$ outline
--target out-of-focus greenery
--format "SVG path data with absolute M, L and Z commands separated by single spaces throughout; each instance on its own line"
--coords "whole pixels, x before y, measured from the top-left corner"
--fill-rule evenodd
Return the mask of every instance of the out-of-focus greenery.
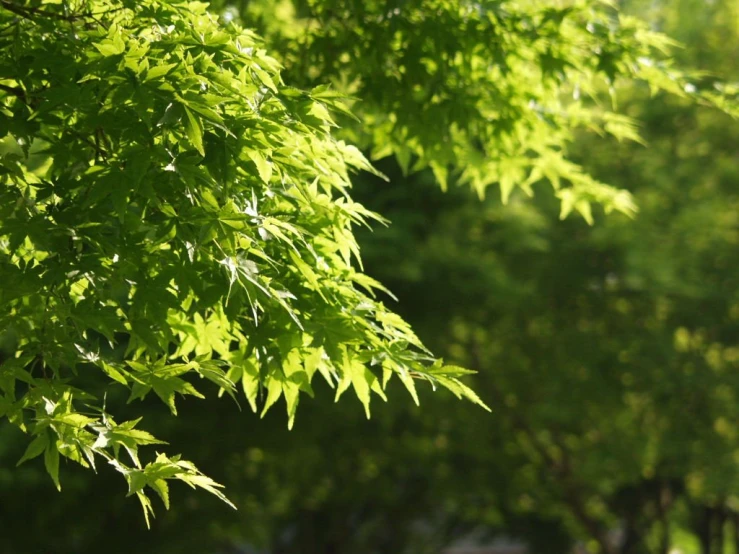
M 392 400 L 366 421 L 360 405 L 306 402 L 294 430 L 286 431 L 283 418 L 271 413 L 262 421 L 228 403 L 182 403 L 178 423 L 164 418 L 160 405 L 144 404 L 153 431 L 190 453 L 200 469 L 226 485 L 240 511 L 228 514 L 208 498 L 195 496 L 173 506 L 150 532 L 136 534 L 138 513 L 115 497 L 99 494 L 118 486 L 105 472 L 92 483 L 70 466 L 67 490 L 59 496 L 33 467 L 10 468 L 23 451 L 19 432 L 1 429 L 0 456 L 9 468 L 0 469 L 0 550 L 7 552 L 129 552 L 136 543 L 138 552 L 238 552 L 237 544 L 272 553 L 436 553 L 456 538 L 468 535 L 517 537 L 535 554 L 569 553 L 576 543 L 607 554 L 736 553 L 739 512 L 739 255 L 739 125 L 718 111 L 632 85 L 615 88 L 620 110 L 642 122 L 640 131 L 648 147 L 577 134 L 570 148 L 575 161 L 595 178 L 632 192 L 640 211 L 635 220 L 613 215 L 590 227 L 580 220 L 559 220 L 560 202 L 543 193 L 531 199 L 514 190 L 506 207 L 495 194 L 478 201 L 450 175 L 448 193 L 438 190 L 432 169 L 403 177 L 403 168 L 390 158 L 377 162 L 390 183 L 366 175 L 357 182 L 354 197 L 392 220 L 392 226 L 359 236 L 367 271 L 399 296 L 397 308 L 426 344 L 448 361 L 479 370 L 474 387 L 494 410 L 489 417 L 435 393 L 420 391 L 421 409 Z M 731 78 L 739 77 L 739 6 L 731 0 L 672 0 L 650 4 L 635 1 L 625 6 L 686 45 L 676 53 L 681 63 Z M 316 396 L 328 400 L 330 391 L 316 386 Z

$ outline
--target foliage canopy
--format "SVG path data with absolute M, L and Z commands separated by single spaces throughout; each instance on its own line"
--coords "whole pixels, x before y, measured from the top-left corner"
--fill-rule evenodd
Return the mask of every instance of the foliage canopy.
M 405 170 L 430 168 L 443 188 L 451 181 L 468 184 L 481 196 L 489 185 L 499 183 L 504 202 L 516 186 L 530 193 L 533 184 L 548 179 L 560 200 L 562 217 L 575 210 L 591 222 L 593 203 L 629 214 L 635 210 L 630 194 L 599 182 L 567 158 L 567 148 L 578 128 L 638 141 L 635 124 L 603 101 L 618 79 L 644 79 L 654 91 L 665 90 L 719 106 L 736 115 L 731 90 L 704 76 L 684 76 L 664 56 L 671 41 L 601 3 L 495 2 L 418 1 L 388 11 L 384 2 L 337 1 L 296 3 L 282 25 L 262 26 L 267 41 L 196 2 L 94 0 L 33 2 L 0 0 L 0 283 L 0 337 L 5 354 L 0 370 L 0 413 L 31 438 L 22 462 L 40 455 L 58 488 L 60 455 L 92 469 L 101 458 L 122 474 L 149 518 L 153 508 L 146 491 L 152 489 L 169 505 L 168 480 L 177 479 L 226 499 L 219 485 L 178 456 L 159 453 L 153 461 L 139 461 L 139 447 L 162 443 L 132 419 L 118 424 L 122 389 L 131 403 L 153 393 L 176 415 L 175 397 L 242 391 L 252 409 L 262 414 L 283 397 L 291 427 L 301 393 L 312 395 L 316 372 L 340 395 L 351 387 L 368 414 L 371 394 L 384 398 L 387 381 L 395 374 L 417 403 L 415 380 L 425 380 L 484 406 L 478 396 L 458 379 L 468 371 L 435 359 L 405 322 L 374 296 L 385 287 L 364 273 L 352 226 L 385 221 L 350 198 L 350 173 L 361 169 L 382 177 L 362 154 L 362 148 L 378 159 L 393 153 Z M 258 5 L 240 13 L 248 26 L 265 15 Z M 287 86 L 279 73 L 282 64 L 296 86 Z

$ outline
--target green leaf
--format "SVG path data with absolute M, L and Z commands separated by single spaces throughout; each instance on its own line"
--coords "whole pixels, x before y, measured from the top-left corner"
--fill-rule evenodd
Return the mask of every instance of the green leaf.
M 102 55 L 107 57 L 122 54 L 125 50 L 125 44 L 121 38 L 120 34 L 114 34 L 113 36 L 99 43 L 94 43 L 93 45 Z
M 78 413 L 64 413 L 66 414 L 61 414 L 54 417 L 53 421 L 66 425 L 77 428 L 82 428 L 88 425 L 97 421 L 96 419 L 85 416 Z
M 472 375 L 478 372 L 453 365 L 443 365 L 440 360 L 438 363 L 427 369 L 428 373 L 433 374 L 438 374 L 450 376 Z
M 122 372 L 114 367 L 114 366 L 105 362 L 101 362 L 101 366 L 104 372 L 115 381 L 125 386 L 128 385 L 128 381 Z
M 266 386 L 267 394 L 263 408 L 260 417 L 264 417 L 271 406 L 279 399 L 283 392 L 282 381 L 284 377 L 281 370 L 276 370 L 266 379 Z
M 45 451 L 48 445 L 49 441 L 48 433 L 45 431 L 35 437 L 29 444 L 25 452 L 17 463 L 17 466 L 28 460 L 35 458 Z
M 159 397 L 169 408 L 173 415 L 177 415 L 175 403 L 175 394 L 188 395 L 194 396 L 200 398 L 205 398 L 202 394 L 195 389 L 190 383 L 179 378 L 161 378 L 155 377 L 151 379 L 151 385 L 154 391 Z
M 277 93 L 278 91 L 277 87 L 271 76 L 257 64 L 253 64 L 251 67 L 252 71 L 257 75 L 259 81 L 270 89 L 272 92 Z
M 224 487 L 203 474 L 190 474 L 178 478 L 192 486 L 201 488 L 209 492 L 235 510 L 236 506 L 226 497 L 220 489 Z
M 435 161 L 430 162 L 430 166 L 435 177 L 440 186 L 443 191 L 447 191 L 448 187 L 448 181 L 447 177 L 448 173 L 446 168 L 441 164 Z
M 186 116 L 185 123 L 185 127 L 188 139 L 195 149 L 199 152 L 201 156 L 205 156 L 205 153 L 203 143 L 203 129 L 201 121 L 189 110 L 187 106 L 183 106 Z
M 59 452 L 57 448 L 57 442 L 54 440 L 48 440 L 44 453 L 44 459 L 46 470 L 51 477 L 58 491 L 61 491 L 61 487 L 59 479 Z
M 136 493 L 137 497 L 141 504 L 144 515 L 147 528 L 151 529 L 150 515 L 153 519 L 154 515 L 153 508 L 149 499 L 143 492 L 140 491 Z
M 255 163 L 258 173 L 263 182 L 269 183 L 272 175 L 273 170 L 272 163 L 267 160 L 260 152 L 256 151 L 249 151 L 248 155 L 251 160 Z
M 161 64 L 153 67 L 148 70 L 144 79 L 145 83 L 146 82 L 158 79 L 164 76 L 168 73 L 175 67 L 179 64 L 175 63 L 172 63 L 170 64 Z
M 469 400 L 485 409 L 486 411 L 490 412 L 491 410 L 479 397 L 474 391 L 457 379 L 453 377 L 449 377 L 442 375 L 436 375 L 434 378 L 439 384 L 446 388 L 459 398 L 466 398 Z
M 399 378 L 411 396 L 414 402 L 417 406 L 421 404 L 420 403 L 415 386 L 414 380 L 408 371 L 404 368 L 400 368 L 397 372 Z
M 162 500 L 166 509 L 169 510 L 170 506 L 169 493 L 169 488 L 166 480 L 162 479 L 156 479 L 149 484 L 155 490 Z

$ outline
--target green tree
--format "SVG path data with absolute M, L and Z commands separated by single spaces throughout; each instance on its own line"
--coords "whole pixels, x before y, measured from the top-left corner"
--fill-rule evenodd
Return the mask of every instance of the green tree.
M 176 414 L 176 395 L 203 396 L 187 377 L 202 377 L 232 396 L 239 382 L 253 410 L 263 389 L 262 413 L 284 396 L 291 426 L 301 391 L 311 394 L 311 379 L 317 371 L 336 389 L 336 399 L 351 385 L 369 414 L 370 393 L 384 397 L 383 387 L 394 372 L 415 397 L 414 378 L 422 377 L 481 403 L 456 377 L 464 371 L 435 362 L 407 325 L 373 297 L 380 285 L 351 266 L 359 254 L 350 225 L 379 218 L 347 197 L 351 168 L 373 169 L 357 149 L 331 137 L 328 107 L 343 108 L 336 94 L 324 87 L 305 93 L 282 84 L 277 67 L 251 32 L 219 25 L 201 4 L 92 2 L 34 5 L 3 1 L 2 131 L 7 147 L 2 159 L 2 335 L 8 351 L 1 375 L 3 415 L 34 438 L 20 461 L 42 455 L 58 488 L 59 454 L 93 468 L 99 456 L 121 472 L 149 515 L 151 507 L 144 487 L 153 488 L 168 506 L 167 480 L 178 479 L 223 497 L 216 484 L 183 459 L 159 454 L 154 461 L 141 465 L 137 447 L 161 442 L 137 427 L 138 419 L 117 424 L 103 398 L 109 381 L 130 389 L 129 402 L 153 392 Z
M 251 408 L 263 414 L 283 397 L 291 427 L 301 393 L 313 394 L 312 377 L 319 372 L 338 397 L 351 386 L 368 414 L 371 393 L 384 398 L 387 381 L 395 374 L 417 402 L 414 380 L 425 380 L 485 406 L 458 377 L 468 372 L 432 357 L 408 325 L 373 296 L 385 287 L 363 272 L 352 226 L 382 219 L 348 197 L 351 170 L 363 170 L 380 175 L 352 142 L 379 158 L 393 153 L 404 170 L 429 168 L 443 188 L 451 180 L 469 184 L 482 196 L 488 184 L 499 183 L 504 202 L 516 187 L 525 191 L 544 178 L 556 188 L 563 217 L 574 209 L 591 222 L 593 203 L 630 214 L 635 210 L 629 193 L 596 180 L 567 157 L 570 142 L 581 128 L 625 139 L 638 139 L 633 122 L 600 101 L 621 80 L 643 79 L 653 88 L 716 105 L 735 115 L 734 89 L 676 72 L 666 54 L 670 41 L 638 21 L 594 2 L 579 2 L 562 9 L 544 2 L 414 2 L 398 8 L 375 2 L 307 2 L 286 10 L 285 25 L 296 25 L 296 36 L 287 36 L 284 25 L 263 26 L 274 59 L 257 36 L 224 16 L 220 22 L 202 4 L 190 2 L 126 1 L 21 2 L 0 1 L 0 136 L 2 140 L 0 208 L 0 335 L 5 353 L 0 372 L 0 414 L 32 438 L 20 461 L 40 456 L 58 488 L 60 455 L 94 469 L 97 460 L 110 462 L 141 501 L 147 521 L 152 509 L 147 486 L 169 506 L 168 480 L 177 479 L 226 499 L 217 483 L 179 456 L 161 454 L 140 463 L 138 448 L 162 442 L 139 427 L 140 414 L 122 405 L 154 393 L 176 415 L 175 397 L 205 395 L 194 379 L 212 381 L 211 394 L 242 390 Z M 240 14 L 245 24 L 258 25 L 259 5 Z M 285 85 L 278 71 L 282 63 L 290 80 L 304 90 Z M 344 123 L 352 109 L 359 121 Z M 363 101 L 349 105 L 351 93 Z
M 687 552 L 724 552 L 724 540 L 735 542 L 736 502 L 736 446 L 733 422 L 736 418 L 736 267 L 732 253 L 736 246 L 736 125 L 720 114 L 672 98 L 649 98 L 646 90 L 631 86 L 617 89 L 625 111 L 644 122 L 643 135 L 650 149 L 631 144 L 595 143 L 583 134 L 575 143 L 576 158 L 595 175 L 632 190 L 641 212 L 633 223 L 614 218 L 590 230 L 575 222 L 556 222 L 556 207 L 549 202 L 524 203 L 514 196 L 507 212 L 495 204 L 434 207 L 434 216 L 410 221 L 407 232 L 415 237 L 394 263 L 392 275 L 368 258 L 368 268 L 400 294 L 404 313 L 427 342 L 456 362 L 481 371 L 475 389 L 495 407 L 490 427 L 458 426 L 463 438 L 449 447 L 472 460 L 467 468 L 507 466 L 500 458 L 509 458 L 509 486 L 503 493 L 491 471 L 464 481 L 461 505 L 483 507 L 469 518 L 481 522 L 488 506 L 503 504 L 516 513 L 553 517 L 563 523 L 571 537 L 592 543 L 592 549 L 607 552 L 667 552 L 676 546 Z M 659 19 L 671 22 L 668 32 L 689 42 L 682 59 L 708 70 L 736 76 L 737 18 L 734 2 L 716 2 L 696 20 L 678 16 L 690 11 L 682 1 L 659 6 Z M 449 290 L 449 283 L 463 283 L 448 302 L 438 302 L 438 319 L 425 323 L 420 316 L 425 299 L 410 286 L 423 280 L 423 293 Z M 379 208 L 397 222 L 412 210 L 410 202 L 395 211 Z M 618 527 L 623 532 L 619 541 L 608 532 Z

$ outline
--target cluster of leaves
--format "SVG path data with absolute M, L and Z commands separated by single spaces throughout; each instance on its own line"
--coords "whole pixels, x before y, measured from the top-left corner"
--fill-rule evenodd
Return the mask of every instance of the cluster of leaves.
M 606 552 L 723 552 L 728 519 L 737 520 L 737 391 L 737 282 L 736 125 L 722 113 L 693 105 L 695 96 L 736 116 L 731 100 L 722 99 L 707 74 L 693 74 L 690 81 L 667 64 L 637 58 L 639 73 L 655 90 L 614 80 L 613 94 L 623 109 L 645 123 L 640 132 L 652 147 L 593 140 L 586 132 L 575 132 L 571 152 L 588 172 L 633 191 L 641 212 L 635 223 L 614 218 L 591 232 L 575 222 L 558 223 L 551 202 L 522 203 L 515 190 L 507 210 L 490 198 L 483 204 L 430 194 L 427 173 L 407 180 L 403 189 L 372 186 L 365 192 L 395 223 L 373 254 L 364 242 L 368 267 L 404 299 L 400 307 L 426 342 L 445 346 L 444 355 L 481 371 L 475 387 L 497 407 L 492 418 L 472 423 L 453 406 L 432 406 L 425 451 L 407 452 L 424 441 L 418 437 L 404 437 L 407 448 L 400 454 L 380 438 L 370 447 L 369 430 L 352 443 L 357 428 L 342 422 L 319 423 L 296 461 L 275 445 L 233 457 L 233 472 L 249 482 L 243 489 L 261 518 L 266 505 L 273 513 L 271 546 L 315 541 L 314 551 L 403 551 L 401 547 L 387 548 L 388 528 L 402 517 L 419 517 L 422 537 L 403 538 L 408 552 L 417 552 L 433 532 L 459 533 L 459 519 L 512 534 L 518 517 L 537 523 L 518 531 L 530 544 L 543 535 L 536 518 L 558 522 L 566 540 L 560 545 L 531 546 L 533 552 L 570 552 L 574 539 L 586 542 L 589 551 Z M 729 76 L 736 75 L 736 3 L 683 1 L 654 8 L 681 27 L 698 26 L 692 14 L 715 21 L 699 31 L 681 57 L 691 64 L 703 62 Z M 324 55 L 341 60 L 346 78 L 372 67 L 372 54 L 388 42 L 335 42 L 347 32 L 339 24 L 327 31 L 323 24 L 308 28 L 326 39 Z M 368 80 L 354 109 L 367 118 L 375 98 L 407 94 L 399 117 L 413 117 L 416 106 L 402 81 L 370 91 L 378 80 Z M 384 424 L 395 433 L 420 422 L 403 412 Z M 426 127 L 417 131 L 430 142 L 438 112 L 426 106 Z M 319 452 L 329 443 L 338 460 L 327 468 Z M 413 458 L 418 469 L 407 476 L 404 472 L 406 456 Z M 674 93 L 673 97 L 648 98 L 660 88 Z M 354 22 L 360 36 L 372 19 Z M 339 12 L 350 29 L 354 11 Z M 246 463 L 258 477 L 242 477 Z M 433 313 L 427 313 L 428 296 L 435 298 Z M 316 538 L 315 521 L 325 530 Z M 620 541 L 608 532 L 619 528 Z M 335 531 L 350 526 L 352 535 Z M 335 443 L 350 444 L 342 453 Z M 252 490 L 264 487 L 257 499 Z
M 176 395 L 204 396 L 192 378 L 213 382 L 215 390 L 234 396 L 239 383 L 251 407 L 264 413 L 282 397 L 292 426 L 301 391 L 312 396 L 312 377 L 318 372 L 339 396 L 351 386 L 368 414 L 371 392 L 383 398 L 388 379 L 395 373 L 417 402 L 414 380 L 422 378 L 482 405 L 478 397 L 457 378 L 466 371 L 435 361 L 406 323 L 374 297 L 381 285 L 363 273 L 352 226 L 380 219 L 347 196 L 351 170 L 374 171 L 358 149 L 332 137 L 331 109 L 347 111 L 338 94 L 322 86 L 306 92 L 283 85 L 276 60 L 267 55 L 256 35 L 233 25 L 223 26 L 198 2 L 87 0 L 38 3 L 3 0 L 0 6 L 0 283 L 0 335 L 6 355 L 0 366 L 0 414 L 33 437 L 21 462 L 42 454 L 57 487 L 60 455 L 94 468 L 97 456 L 109 462 L 127 479 L 130 494 L 138 495 L 148 519 L 153 507 L 144 491 L 150 487 L 169 505 L 167 481 L 175 478 L 224 498 L 217 485 L 188 462 L 161 454 L 150 463 L 140 463 L 137 448 L 161 442 L 137 427 L 138 420 L 116 423 L 102 399 L 111 385 L 130 388 L 129 402 L 154 393 L 176 414 Z
M 470 185 L 481 198 L 489 186 L 498 183 L 504 203 L 516 187 L 531 195 L 534 183 L 549 181 L 561 201 L 561 218 L 574 210 L 592 223 L 592 204 L 631 215 L 637 209 L 629 193 L 593 178 L 567 155 L 576 131 L 583 129 L 622 140 L 640 140 L 636 121 L 617 112 L 615 91 L 619 81 L 643 80 L 653 92 L 664 91 L 718 106 L 736 116 L 739 112 L 736 87 L 717 83 L 707 75 L 683 73 L 672 66 L 669 55 L 673 42 L 640 20 L 621 14 L 611 3 L 598 0 L 553 1 L 365 0 L 294 0 L 276 10 L 272 2 L 215 2 L 229 18 L 237 16 L 262 30 L 284 59 L 290 75 L 307 85 L 331 78 L 337 88 L 360 99 L 352 108 L 364 124 L 347 128 L 347 136 L 370 151 L 374 159 L 394 154 L 404 171 L 430 168 L 443 189 L 449 181 Z
M 352 227 L 383 220 L 348 197 L 351 170 L 374 171 L 354 142 L 378 158 L 394 155 L 404 172 L 427 168 L 444 188 L 449 180 L 469 184 L 482 197 L 488 185 L 499 183 L 504 201 L 546 179 L 556 188 L 561 217 L 575 210 L 590 222 L 593 203 L 631 215 L 636 208 L 629 192 L 603 184 L 570 158 L 571 144 L 580 130 L 638 141 L 637 125 L 614 108 L 619 81 L 643 80 L 654 93 L 663 90 L 737 114 L 736 89 L 703 75 L 675 71 L 667 54 L 672 43 L 642 23 L 594 0 L 461 2 L 454 0 L 302 0 L 213 6 L 224 15 L 220 23 L 198 2 L 147 0 L 0 0 L 0 345 L 0 414 L 32 437 L 22 461 L 42 455 L 57 486 L 60 455 L 92 468 L 103 458 L 122 474 L 150 517 L 149 487 L 169 503 L 167 481 L 175 478 L 223 497 L 218 485 L 180 457 L 160 455 L 148 464 L 139 461 L 138 448 L 162 442 L 138 427 L 139 417 L 119 424 L 118 392 L 129 390 L 129 401 L 156 395 L 175 415 L 177 395 L 205 396 L 197 381 L 234 397 L 241 387 L 252 409 L 263 414 L 283 397 L 291 427 L 301 393 L 313 394 L 313 376 L 319 372 L 338 397 L 351 387 L 368 413 L 372 392 L 384 399 L 388 379 L 395 374 L 417 402 L 414 380 L 421 378 L 480 404 L 479 398 L 458 379 L 466 371 L 435 360 L 406 323 L 373 296 L 383 285 L 364 274 Z M 486 247 L 468 256 L 444 248 L 447 238 L 430 245 L 435 263 L 485 264 L 483 283 L 466 305 L 458 295 L 438 294 L 445 307 L 472 311 L 459 326 L 442 309 L 430 322 L 448 318 L 436 330 L 473 329 L 474 345 L 463 337 L 449 351 L 479 368 L 497 361 L 498 339 L 484 331 L 497 311 L 478 300 L 508 277 Z M 513 316 L 500 319 L 501 337 L 524 325 Z M 524 228 L 539 217 L 518 208 L 509 212 Z M 267 43 L 229 21 L 236 18 L 267 35 Z M 520 357 L 546 338 L 536 328 Z M 284 85 L 279 66 L 285 64 L 291 81 L 305 90 Z M 475 237 L 487 236 L 487 228 L 478 225 Z M 535 376 L 522 389 L 534 392 Z M 525 238 L 542 249 L 540 237 Z M 480 335 L 489 347 L 480 352 Z

